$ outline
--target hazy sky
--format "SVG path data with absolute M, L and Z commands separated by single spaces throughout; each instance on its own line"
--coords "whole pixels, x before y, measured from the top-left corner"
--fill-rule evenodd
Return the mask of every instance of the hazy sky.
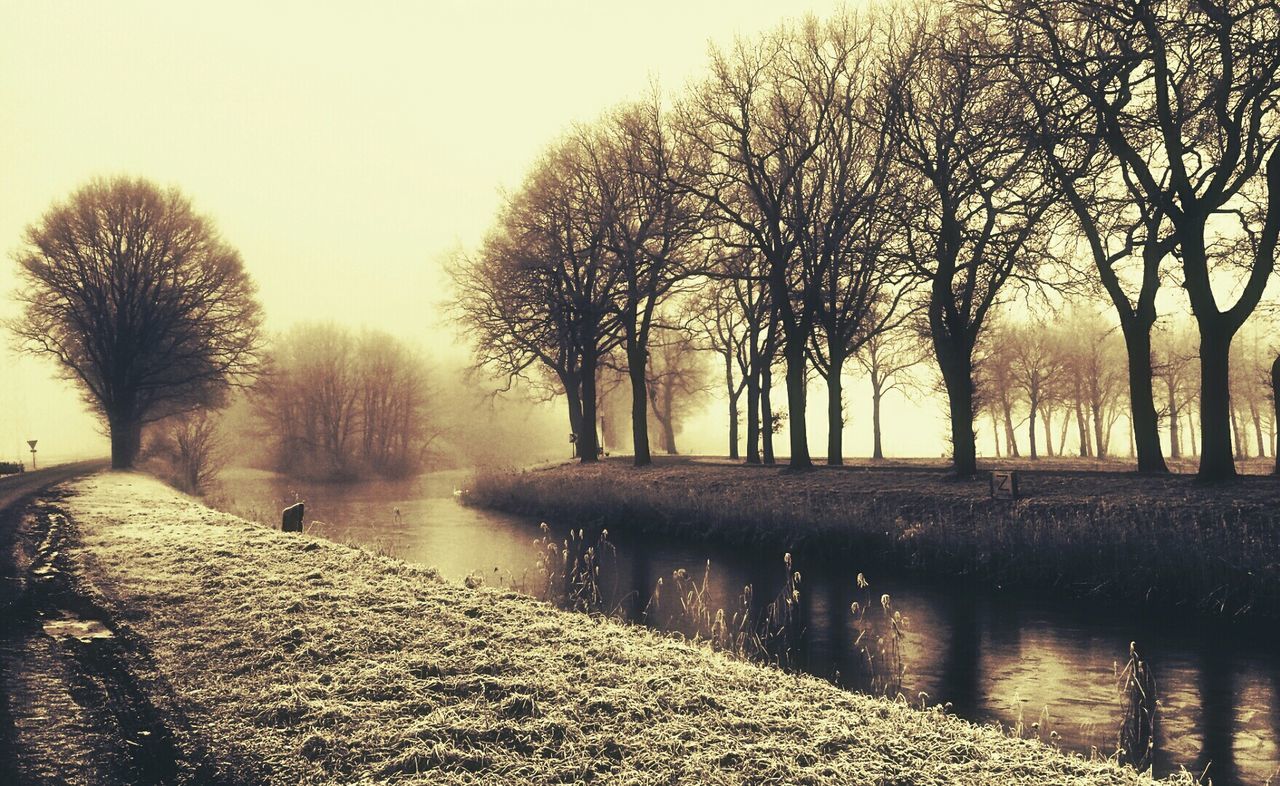
M 419 342 L 438 356 L 459 351 L 459 339 L 438 316 L 445 293 L 442 261 L 454 248 L 476 246 L 494 215 L 501 189 L 515 187 L 542 147 L 575 120 L 590 120 L 615 103 L 639 95 L 654 78 L 673 90 L 703 71 L 709 44 L 774 26 L 785 16 L 831 12 L 835 2 L 661 2 L 204 3 L 128 3 L 0 2 L 0 249 L 0 315 L 13 315 L 14 263 L 8 258 L 27 224 L 94 175 L 131 174 L 181 188 L 241 252 L 261 294 L 272 331 L 309 318 L 382 328 Z M 0 457 L 11 457 L 35 436 L 51 457 L 107 448 L 74 390 L 42 362 L 14 358 L 7 345 L 0 353 Z M 931 405 L 927 414 L 913 416 L 900 453 L 936 452 L 945 423 Z M 723 450 L 718 404 L 685 441 L 693 449 Z M 850 391 L 849 454 L 865 453 L 866 410 L 857 387 Z M 814 452 L 822 450 L 824 392 L 814 386 Z

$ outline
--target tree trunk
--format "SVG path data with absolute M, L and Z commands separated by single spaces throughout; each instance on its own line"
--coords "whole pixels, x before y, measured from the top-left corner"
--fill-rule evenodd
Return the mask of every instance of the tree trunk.
M 1171 378 L 1167 382 L 1167 388 L 1169 404 L 1170 457 L 1175 460 L 1181 458 L 1181 451 L 1179 427 L 1179 413 L 1176 394 L 1176 387 Z
M 1201 426 L 1201 455 L 1198 476 L 1201 480 L 1212 481 L 1231 479 L 1237 476 L 1232 449 L 1230 389 L 1229 384 L 1229 351 L 1233 332 L 1215 324 L 1216 320 L 1199 319 L 1200 335 L 1201 384 L 1200 414 Z
M 1277 428 L 1277 437 L 1273 445 L 1273 453 L 1275 460 L 1274 474 L 1280 475 L 1280 355 L 1273 363 L 1271 371 L 1272 394 L 1274 415 L 1273 422 Z
M 754 366 L 748 374 L 746 391 L 747 399 L 746 464 L 761 464 L 760 444 L 761 440 L 760 405 L 760 392 L 759 371 Z
M 1075 406 L 1079 439 L 1079 456 L 1085 458 L 1091 457 L 1092 453 L 1091 437 L 1088 427 L 1083 405 L 1078 399 Z
M 1231 429 L 1234 442 L 1234 458 L 1237 460 L 1247 458 L 1247 446 L 1242 434 L 1237 413 L 1237 409 L 1233 403 L 1229 408 L 1230 416 Z
M 579 459 L 581 463 L 595 463 L 599 457 L 599 446 L 596 429 L 597 407 L 596 384 L 596 358 L 584 355 L 581 365 L 582 403 L 582 418 L 579 435 Z
M 674 432 L 674 415 L 673 410 L 674 384 L 663 385 L 663 391 L 662 395 L 664 411 L 664 417 L 660 420 L 663 427 L 663 439 L 666 452 L 670 455 L 677 455 L 677 450 Z
M 872 458 L 875 460 L 883 460 L 881 421 L 880 415 L 881 409 L 881 400 L 882 394 L 879 384 L 873 381 L 872 401 L 873 447 L 873 453 Z
M 974 434 L 972 360 L 969 349 L 960 342 L 956 342 L 934 330 L 935 350 L 947 392 L 951 426 L 952 458 L 954 471 L 958 477 L 967 478 L 976 474 L 976 439 Z
M 1051 458 L 1055 455 L 1053 445 L 1053 438 L 1051 418 L 1052 412 L 1051 408 L 1046 406 L 1041 408 L 1041 415 L 1045 435 L 1044 454 L 1046 457 Z
M 1190 456 L 1194 456 L 1198 455 L 1198 451 L 1196 439 L 1195 424 L 1191 412 L 1187 412 L 1187 432 L 1190 438 L 1191 448 Z
M 137 457 L 141 440 L 141 422 L 135 417 L 124 413 L 108 417 L 111 445 L 111 463 L 112 469 L 131 469 Z
M 1012 406 L 1008 401 L 1006 396 L 1002 393 L 1002 406 L 1004 418 L 1004 424 L 1006 443 L 1006 452 L 1009 457 L 1014 458 L 1020 457 L 1015 428 L 1012 419 Z
M 1258 458 L 1266 458 L 1265 443 L 1260 413 L 1256 401 L 1251 400 L 1249 403 L 1250 415 L 1254 425 Z
M 841 367 L 844 362 L 838 362 L 834 355 L 831 360 L 831 368 L 827 379 L 828 397 L 828 431 L 827 464 L 833 466 L 843 465 L 842 447 L 843 439 L 843 416 Z
M 582 425 L 582 415 L 581 392 L 579 380 L 569 375 L 561 375 L 561 381 L 565 391 L 568 408 L 571 433 L 573 437 L 572 449 L 572 456 L 577 459 L 581 454 Z
M 1139 472 L 1165 473 L 1169 471 L 1164 459 L 1160 442 L 1158 414 L 1155 406 L 1152 381 L 1150 331 L 1149 325 L 1141 325 L 1131 320 L 1122 320 L 1122 327 L 1128 360 L 1128 371 L 1131 411 L 1131 455 L 1136 451 Z
M 634 461 L 634 466 L 645 466 L 652 463 L 648 435 L 648 396 L 646 375 L 647 353 L 643 347 L 636 345 L 632 341 L 633 345 L 627 348 L 628 369 L 632 394 L 631 411 Z
M 766 359 L 762 369 L 760 394 L 761 402 L 761 431 L 763 447 L 763 464 L 772 466 L 776 463 L 773 440 L 774 432 L 773 415 L 771 403 L 772 375 L 772 367 L 770 359 Z
M 726 389 L 728 401 L 729 431 L 729 460 L 739 460 L 739 401 L 740 391 L 734 386 L 733 367 L 733 360 L 731 355 L 725 354 Z
M 1037 408 L 1034 402 L 1029 406 L 1028 421 L 1029 447 L 1029 458 L 1032 460 L 1038 460 L 1036 433 L 1036 428 Z
M 998 417 L 994 410 L 991 413 L 992 430 L 995 456 L 997 459 L 1002 458 L 1000 444 L 1001 435 Z
M 1096 401 L 1090 405 L 1093 424 L 1095 451 L 1096 457 L 1100 459 L 1106 458 L 1107 452 L 1107 441 L 1104 437 L 1103 418 L 1102 407 Z
M 784 354 L 786 365 L 785 379 L 788 398 L 788 427 L 790 451 L 789 466 L 793 469 L 806 469 L 812 467 L 807 441 L 806 395 L 806 363 L 803 343 L 799 340 L 788 342 L 787 350 Z

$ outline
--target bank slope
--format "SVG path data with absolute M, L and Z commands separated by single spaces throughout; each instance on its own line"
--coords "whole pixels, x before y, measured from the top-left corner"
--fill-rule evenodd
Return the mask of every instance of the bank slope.
M 269 783 L 394 782 L 432 783 L 949 784 L 1132 784 L 1148 780 L 1105 762 L 1092 762 L 931 712 L 846 693 L 821 681 L 746 664 L 639 629 L 568 614 L 516 594 L 443 582 L 433 571 L 307 536 L 285 535 L 209 509 L 143 475 L 112 473 L 75 482 L 64 503 L 79 533 L 76 559 L 127 635 L 149 648 L 157 679 L 183 699 L 187 721 L 228 777 Z

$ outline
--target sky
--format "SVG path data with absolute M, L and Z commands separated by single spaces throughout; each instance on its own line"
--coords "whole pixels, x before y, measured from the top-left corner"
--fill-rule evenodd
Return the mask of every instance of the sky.
M 447 365 L 464 362 L 467 344 L 442 313 L 450 297 L 442 264 L 457 249 L 476 248 L 494 217 L 504 189 L 515 189 L 542 149 L 575 122 L 592 120 L 617 103 L 640 96 L 655 80 L 672 93 L 704 72 L 709 43 L 726 44 L 806 13 L 828 15 L 838 3 L 742 0 L 629 2 L 236 3 L 0 2 L 0 317 L 13 317 L 14 262 L 24 227 L 94 176 L 135 175 L 180 188 L 240 252 L 259 287 L 270 331 L 282 331 L 298 321 L 321 320 L 385 330 L 418 343 Z M 75 389 L 47 361 L 16 356 L 6 335 L 0 342 L 0 458 L 15 458 L 34 437 L 50 457 L 105 453 L 108 445 Z M 947 426 L 938 402 L 887 401 L 884 425 L 891 453 L 938 456 Z M 724 403 L 714 399 L 686 428 L 682 448 L 698 452 L 724 451 Z M 869 400 L 861 383 L 851 378 L 846 446 L 850 455 L 870 452 Z M 811 450 L 818 455 L 825 444 L 825 392 L 815 384 L 810 405 Z

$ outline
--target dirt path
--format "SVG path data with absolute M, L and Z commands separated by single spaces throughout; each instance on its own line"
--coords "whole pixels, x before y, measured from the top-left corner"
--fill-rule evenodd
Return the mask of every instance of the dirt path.
M 183 725 L 177 713 L 158 710 L 149 697 L 150 689 L 139 680 L 137 665 L 147 660 L 77 576 L 68 552 L 74 541 L 74 524 L 62 513 L 55 484 L 100 468 L 94 464 L 56 468 L 0 481 L 0 783 L 86 785 L 212 783 L 208 768 L 193 762 L 203 757 L 184 756 L 172 727 Z

